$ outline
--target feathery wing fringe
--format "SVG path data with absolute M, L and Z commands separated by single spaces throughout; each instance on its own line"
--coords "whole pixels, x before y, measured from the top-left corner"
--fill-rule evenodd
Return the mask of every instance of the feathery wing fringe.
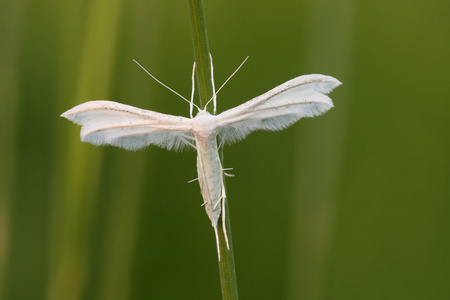
M 312 117 L 320 115 L 332 108 L 333 104 L 331 100 L 326 94 L 330 92 L 341 83 L 333 77 L 313 74 L 315 75 L 304 75 L 293 79 L 243 104 L 219 114 L 217 117 L 218 134 L 223 141 L 227 143 L 233 143 L 241 140 L 253 131 L 258 130 L 278 131 L 286 128 L 304 117 Z
M 168 115 L 141 109 L 126 105 L 110 101 L 103 101 L 99 100 L 84 103 L 73 108 L 61 115 L 77 124 L 82 125 L 80 136 L 82 141 L 97 145 L 110 145 L 115 146 L 129 150 L 136 150 L 148 147 L 150 145 L 154 145 L 171 150 L 181 150 L 187 146 L 193 146 L 194 135 L 191 130 L 191 121 L 187 118 Z

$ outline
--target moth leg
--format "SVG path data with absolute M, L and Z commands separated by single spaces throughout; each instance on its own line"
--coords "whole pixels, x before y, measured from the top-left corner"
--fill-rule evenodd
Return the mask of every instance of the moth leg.
M 196 150 L 197 148 L 195 144 L 195 143 L 192 142 L 196 140 L 191 136 L 187 134 L 180 134 L 180 139 L 182 139 L 186 144 L 190 146 L 194 149 Z
M 236 175 L 232 174 L 229 174 L 225 172 L 223 172 L 224 175 L 228 177 L 233 177 Z M 223 168 L 222 171 L 234 170 L 233 169 L 233 168 Z
M 196 150 L 197 149 L 196 145 L 187 140 L 183 137 L 182 136 L 183 141 L 188 145 L 192 147 L 192 148 Z
M 220 262 L 221 258 L 220 252 L 219 239 L 217 230 L 217 226 L 218 225 L 214 226 L 215 235 L 216 239 L 216 242 L 218 254 L 218 259 Z
M 223 231 L 225 238 L 227 246 L 227 249 L 230 250 L 230 248 L 227 233 L 226 229 L 225 216 L 226 213 L 225 208 L 225 200 L 226 202 L 225 192 L 223 192 L 222 207 L 222 221 Z
M 181 134 L 179 135 L 186 139 L 191 141 L 195 141 L 195 138 L 192 136 L 188 134 L 179 133 Z
M 220 143 L 219 144 L 218 149 L 221 149 L 223 147 L 224 143 L 224 140 L 226 140 L 222 138 L 218 138 L 220 139 Z
M 230 249 L 229 244 L 228 237 L 226 229 L 225 216 L 226 213 L 225 208 L 226 195 L 225 186 L 223 175 L 224 174 L 223 170 L 224 170 L 221 163 L 220 158 L 218 158 L 219 162 L 219 165 L 221 169 L 220 175 L 221 183 L 221 192 L 222 212 L 222 223 L 223 231 L 228 250 Z

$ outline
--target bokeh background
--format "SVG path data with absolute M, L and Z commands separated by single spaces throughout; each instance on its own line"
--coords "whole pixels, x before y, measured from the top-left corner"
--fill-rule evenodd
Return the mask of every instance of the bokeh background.
M 214 58 L 216 86 L 221 84 L 248 54 L 249 61 L 218 95 L 218 111 L 231 108 L 301 74 L 320 73 L 334 76 L 345 83 L 331 94 L 336 107 L 320 118 L 304 119 L 284 132 L 253 132 L 246 140 L 225 148 L 225 166 L 234 168 L 235 177 L 227 180 L 239 293 L 242 299 L 290 299 L 313 300 L 336 299 L 450 299 L 450 2 L 446 0 L 413 1 L 395 0 L 205 1 L 210 47 Z M 99 299 L 221 299 L 214 234 L 203 208 L 198 184 L 186 182 L 196 177 L 195 152 L 175 153 L 153 147 L 144 151 L 130 152 L 113 148 L 100 148 L 79 142 L 79 127 L 59 117 L 62 112 L 87 100 L 106 99 L 171 114 L 188 116 L 189 106 L 157 83 L 132 62 L 134 58 L 176 91 L 189 97 L 193 55 L 187 1 L 161 0 L 38 0 L 0 0 L 0 299 Z

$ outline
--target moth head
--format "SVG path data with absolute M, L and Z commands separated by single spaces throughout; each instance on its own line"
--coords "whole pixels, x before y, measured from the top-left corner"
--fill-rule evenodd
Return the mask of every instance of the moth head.
M 201 110 L 199 110 L 196 116 L 197 117 L 210 116 L 211 114 L 207 111 L 206 110 L 206 106 L 205 109 Z
M 192 129 L 196 134 L 205 138 L 211 137 L 211 133 L 215 132 L 217 128 L 217 124 L 214 117 L 208 112 L 205 110 L 200 110 L 196 116 L 192 120 Z

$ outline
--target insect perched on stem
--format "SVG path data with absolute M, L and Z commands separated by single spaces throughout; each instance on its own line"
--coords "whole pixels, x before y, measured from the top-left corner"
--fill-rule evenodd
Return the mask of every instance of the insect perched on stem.
M 96 145 L 110 145 L 130 150 L 137 150 L 153 145 L 172 150 L 181 150 L 186 147 L 191 147 L 197 150 L 197 164 L 198 178 L 205 207 L 215 232 L 218 251 L 220 256 L 217 226 L 221 213 L 223 224 L 225 220 L 225 205 L 226 197 L 223 178 L 224 172 L 220 159 L 218 150 L 221 146 L 242 140 L 253 131 L 259 130 L 278 131 L 288 127 L 304 117 L 314 117 L 324 113 L 334 106 L 327 94 L 342 83 L 332 77 L 323 75 L 303 75 L 288 81 L 261 95 L 238 106 L 216 115 L 216 96 L 222 85 L 203 109 L 193 103 L 195 64 L 193 69 L 191 101 L 185 98 L 159 81 L 139 64 L 134 61 L 154 79 L 186 101 L 190 103 L 190 118 L 169 115 L 142 109 L 110 101 L 92 101 L 81 104 L 65 112 L 61 116 L 81 125 L 81 140 Z M 206 106 L 213 101 L 213 115 L 206 111 Z M 228 249 L 229 247 L 225 224 L 222 225 Z M 198 113 L 193 117 L 193 107 L 198 108 Z M 232 77 L 245 61 L 238 68 L 227 80 L 224 84 Z M 213 72 L 211 57 L 211 74 Z

